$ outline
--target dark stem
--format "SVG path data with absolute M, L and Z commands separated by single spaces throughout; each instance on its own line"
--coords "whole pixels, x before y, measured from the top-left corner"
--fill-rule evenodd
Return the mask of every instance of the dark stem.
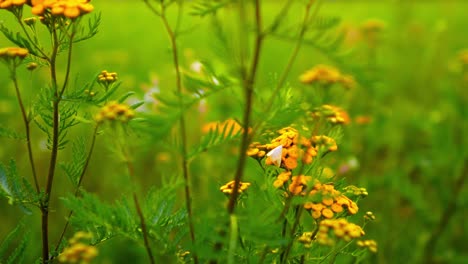
M 256 35 L 252 64 L 250 70 L 250 75 L 247 74 L 244 61 L 242 54 L 241 55 L 241 74 L 243 79 L 243 83 L 245 98 L 245 106 L 243 116 L 243 131 L 240 149 L 240 154 L 235 175 L 233 190 L 228 205 L 228 214 L 234 214 L 236 203 L 238 196 L 238 191 L 241 179 L 242 179 L 247 155 L 245 154 L 249 146 L 250 140 L 253 135 L 254 131 L 249 135 L 248 131 L 250 126 L 253 100 L 253 94 L 255 81 L 264 37 L 262 33 L 262 22 L 260 0 L 255 0 L 255 7 Z M 241 9 L 241 21 L 245 16 Z
M 34 182 L 37 193 L 41 192 L 40 191 L 35 165 L 34 161 L 32 147 L 31 148 L 30 126 L 30 120 L 29 120 L 23 103 L 16 76 L 16 68 L 14 68 L 12 73 L 12 77 L 14 84 L 18 101 L 20 108 L 22 116 L 23 121 L 25 126 L 26 138 L 28 153 L 29 160 L 32 172 Z
M 50 64 L 50 69 L 52 84 L 54 90 L 53 107 L 53 127 L 51 156 L 50 160 L 48 173 L 46 186 L 45 197 L 41 207 L 42 217 L 42 249 L 43 263 L 47 263 L 49 258 L 48 245 L 48 226 L 49 204 L 52 189 L 52 185 L 55 173 L 56 164 L 57 164 L 59 136 L 59 107 L 60 99 L 58 91 L 57 77 L 56 72 L 56 62 L 58 51 L 58 46 L 59 46 L 56 29 L 54 27 L 52 30 L 53 44 L 53 49 L 51 57 L 49 62 Z M 52 21 L 53 25 L 56 21 Z
M 281 257 L 281 263 L 286 263 L 288 257 L 292 247 L 294 240 L 295 233 L 299 225 L 301 216 L 304 209 L 302 205 L 299 205 L 295 207 L 296 214 L 295 216 L 295 220 L 291 229 L 290 236 L 290 240 L 287 245 L 286 249 L 282 252 Z

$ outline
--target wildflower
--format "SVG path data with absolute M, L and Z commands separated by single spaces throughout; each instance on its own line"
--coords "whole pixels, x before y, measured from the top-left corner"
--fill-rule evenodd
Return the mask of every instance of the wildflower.
M 376 219 L 375 214 L 374 216 L 373 212 L 369 211 L 364 215 L 364 219 L 370 221 L 372 221 Z
M 323 184 L 317 181 L 316 181 L 308 195 L 311 197 L 311 201 L 305 203 L 303 208 L 311 212 L 311 216 L 315 219 L 324 218 L 328 219 L 333 218 L 335 214 L 340 213 L 346 210 L 347 214 L 356 214 L 358 210 L 357 204 L 344 195 L 339 191 L 334 188 L 333 184 Z
M 221 191 L 226 194 L 232 194 L 234 187 L 235 181 L 233 180 L 220 187 L 220 191 Z M 239 193 L 243 193 L 251 184 L 247 182 L 239 182 L 238 194 Z
M 333 124 L 348 124 L 350 123 L 350 119 L 348 113 L 344 110 L 339 107 L 332 105 L 331 105 L 326 104 L 319 107 L 315 108 L 312 114 L 313 117 L 318 118 L 322 117 L 324 118 L 329 122 Z
M 4 48 L 0 49 L 0 58 L 3 59 L 12 59 L 17 58 L 24 59 L 28 54 L 29 53 L 27 49 L 16 47 L 6 47 L 8 48 Z
M 340 218 L 342 219 L 326 219 L 321 221 L 319 225 L 319 230 L 317 234 L 317 242 L 324 245 L 332 245 L 335 243 L 335 239 L 340 239 L 345 241 L 349 241 L 353 239 L 361 237 L 365 234 L 361 227 L 353 223 L 348 222 L 346 219 Z
M 340 71 L 336 68 L 331 66 L 323 65 L 317 65 L 300 76 L 300 81 L 305 84 L 311 84 L 318 83 L 322 85 L 326 85 L 327 86 L 336 83 L 341 80 L 341 75 Z
M 0 9 L 8 9 L 8 10 L 15 7 L 22 7 L 26 2 L 26 0 L 0 0 Z
M 79 231 L 69 240 L 69 246 L 65 248 L 62 252 L 58 257 L 59 262 L 66 263 L 79 263 L 86 264 L 91 262 L 98 254 L 97 248 L 94 246 L 86 244 L 85 241 L 89 242 L 93 238 L 92 234 L 87 232 Z
M 32 71 L 36 69 L 38 65 L 38 64 L 34 62 L 31 62 L 26 65 L 27 70 Z
M 292 177 L 292 182 L 289 186 L 289 190 L 292 194 L 296 195 L 303 194 L 303 192 L 307 187 L 308 182 L 311 181 L 312 177 L 308 176 L 300 175 L 298 176 L 296 176 Z
M 133 109 L 131 109 L 128 105 L 124 104 L 121 104 L 115 101 L 111 101 L 101 108 L 101 111 L 95 116 L 95 120 L 99 123 L 103 122 L 107 120 L 110 121 L 114 121 L 127 122 L 133 118 L 135 114 Z
M 290 178 L 292 173 L 290 172 L 292 171 L 284 171 L 278 175 L 276 180 L 275 180 L 273 184 L 275 188 L 278 188 L 284 186 L 284 183 L 288 181 Z
M 30 26 L 34 26 L 37 20 L 37 18 L 35 17 L 29 17 L 31 18 L 27 18 L 23 20 L 26 25 Z
M 321 135 L 319 136 L 313 136 L 311 139 L 312 145 L 319 149 L 325 149 L 328 151 L 332 152 L 337 150 L 338 148 L 336 142 L 333 138 L 326 136 Z
M 8 65 L 10 65 L 14 67 L 18 66 L 23 59 L 30 53 L 27 49 L 16 47 L 6 47 L 8 48 L 4 48 L 0 49 L 0 61 L 4 62 Z
M 368 248 L 371 252 L 376 253 L 377 251 L 377 242 L 374 240 L 360 240 L 355 243 L 360 247 Z
M 221 135 L 222 133 L 225 138 L 231 135 L 236 135 L 244 131 L 243 127 L 235 120 L 233 119 L 228 119 L 222 122 L 211 122 L 207 124 L 205 124 L 202 128 L 203 133 L 208 133 L 211 131 L 218 131 Z M 250 133 L 250 128 L 249 131 Z
M 367 190 L 364 188 L 360 188 L 353 185 L 351 185 L 346 187 L 345 186 L 344 190 L 346 193 L 357 196 L 366 197 L 368 194 Z
M 90 0 L 32 0 L 32 13 L 36 15 L 44 15 L 47 11 L 54 16 L 63 16 L 67 18 L 73 19 L 85 14 L 92 12 L 94 8 L 91 4 L 89 4 Z
M 298 242 L 303 243 L 305 248 L 310 248 L 311 246 L 312 240 L 313 242 L 313 236 L 312 238 L 313 233 L 311 232 L 305 232 L 298 238 Z
M 117 81 L 118 77 L 116 72 L 108 72 L 107 70 L 103 70 L 98 76 L 98 82 L 103 84 L 106 88 L 107 89 L 109 85 Z

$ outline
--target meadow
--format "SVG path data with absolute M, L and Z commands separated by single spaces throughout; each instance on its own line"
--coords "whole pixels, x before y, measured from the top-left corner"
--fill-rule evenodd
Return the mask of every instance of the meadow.
M 15 160 L 18 175 L 33 183 L 15 85 L 5 65 L 0 65 L 0 217 L 0 263 L 46 263 L 41 257 L 41 215 L 49 209 L 49 253 L 55 264 L 78 231 L 86 231 L 85 242 L 99 253 L 89 263 L 152 263 L 196 263 L 468 263 L 468 228 L 466 224 L 468 197 L 466 182 L 468 175 L 468 47 L 466 10 L 468 6 L 464 1 L 167 1 L 167 21 L 170 26 L 180 25 L 177 37 L 179 71 L 174 66 L 174 50 L 163 20 L 142 1 L 90 1 L 95 9 L 80 20 L 86 29 L 88 19 L 100 17 L 97 35 L 73 45 L 68 98 L 72 105 L 79 90 L 72 120 L 78 120 L 67 132 L 59 154 L 52 196 L 39 195 L 30 201 L 12 195 L 11 160 Z M 336 244 L 328 245 L 316 237 L 321 221 L 336 219 L 325 215 L 315 218 L 310 210 L 301 208 L 309 201 L 304 192 L 316 191 L 316 183 L 297 183 L 302 173 L 343 194 L 350 192 L 360 211 L 336 214 L 364 228 L 365 239 L 377 242 L 376 250 L 342 241 L 335 230 Z M 49 66 L 45 62 L 33 71 L 25 70 L 27 63 L 40 61 L 27 57 L 18 68 L 17 76 L 26 108 L 35 109 L 36 119 L 41 120 L 40 94 L 51 88 Z M 298 167 L 289 168 L 283 152 L 279 168 L 270 156 L 257 156 L 275 150 L 274 140 L 289 133 L 312 135 L 310 144 L 316 149 L 312 162 L 300 161 Z M 52 148 L 47 135 L 31 121 L 32 146 L 40 188 L 46 183 Z M 131 106 L 132 120 L 121 125 L 109 124 L 98 118 L 108 100 L 97 101 L 115 87 L 116 91 L 108 97 Z M 280 17 L 280 24 L 263 38 L 258 60 L 255 65 L 258 16 L 265 29 Z M 14 15 L 0 8 L 0 23 L 14 32 L 21 32 Z M 311 10 L 310 32 L 304 34 L 302 42 L 297 42 L 303 15 L 309 2 Z M 240 174 L 246 188 L 223 193 L 219 188 Z M 94 81 L 103 70 L 117 73 L 120 86 Z M 61 81 L 66 74 L 67 52 L 63 50 L 59 55 L 57 74 Z M 316 83 L 308 79 L 317 65 L 326 65 L 324 81 Z M 324 134 L 335 140 L 337 149 L 329 142 L 314 146 L 313 136 Z M 192 14 L 208 2 L 222 5 L 201 15 Z M 279 188 L 276 181 L 287 171 L 299 178 L 285 180 Z M 0 48 L 18 46 L 2 35 Z M 325 104 L 337 105 L 341 110 L 326 111 L 319 107 Z M 84 169 L 83 182 L 69 175 Z M 48 32 L 43 29 L 40 38 L 47 44 Z M 291 6 L 283 16 L 276 16 L 290 2 Z M 89 164 L 83 165 L 92 141 Z M 342 77 L 326 84 L 333 73 Z M 30 7 L 24 6 L 24 17 L 30 17 Z M 59 238 L 71 218 L 64 240 Z M 245 115 L 248 104 L 251 108 L 247 125 Z M 249 154 L 242 166 L 239 162 L 244 153 Z M 257 16 L 255 2 L 262 6 Z M 179 72 L 182 77 L 180 87 L 177 81 Z M 158 8 L 159 1 L 148 1 Z M 326 199 L 324 194 L 312 199 Z M 146 217 L 148 226 L 140 225 Z M 244 12 L 244 20 L 238 18 Z

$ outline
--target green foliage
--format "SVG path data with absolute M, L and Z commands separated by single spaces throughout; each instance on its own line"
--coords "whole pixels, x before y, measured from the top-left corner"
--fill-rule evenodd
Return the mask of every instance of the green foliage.
M 17 205 L 25 214 L 30 214 L 32 213 L 29 207 L 32 205 L 37 205 L 40 198 L 31 185 L 28 180 L 18 175 L 16 164 L 14 160 L 10 160 L 8 167 L 0 163 L 0 193 L 3 197 L 7 198 L 9 203 L 13 205 Z
M 5 237 L 0 245 L 0 262 L 7 264 L 19 264 L 24 263 L 25 254 L 26 252 L 30 237 L 30 232 L 24 231 L 25 227 L 24 221 L 22 221 L 17 224 L 17 226 Z
M 67 162 L 63 162 L 59 164 L 62 169 L 68 177 L 70 181 L 73 185 L 77 187 L 85 165 L 88 155 L 86 148 L 86 140 L 82 137 L 78 137 L 72 144 L 72 156 L 71 160 Z

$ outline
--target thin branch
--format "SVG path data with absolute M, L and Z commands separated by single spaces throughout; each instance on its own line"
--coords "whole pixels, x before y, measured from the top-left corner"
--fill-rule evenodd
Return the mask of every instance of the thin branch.
M 88 168 L 91 157 L 94 150 L 96 138 L 97 136 L 98 125 L 96 125 L 93 132 L 91 143 L 86 160 L 81 173 L 76 187 L 75 190 L 74 196 L 76 197 L 78 196 L 80 187 L 85 174 Z M 71 218 L 73 214 L 73 210 L 71 210 L 68 215 L 67 220 L 56 246 L 55 251 L 57 251 L 63 239 L 69 225 L 70 221 Z
M 17 97 L 21 112 L 23 121 L 25 126 L 26 138 L 28 153 L 29 160 L 31 168 L 35 186 L 37 193 L 41 192 L 40 191 L 39 185 L 37 177 L 36 169 L 34 161 L 32 147 L 31 148 L 30 126 L 30 121 L 28 118 L 22 99 L 16 75 L 16 67 L 14 67 L 12 71 L 12 77 L 14 84 Z
M 182 112 L 179 119 L 179 128 L 181 144 L 181 163 L 185 185 L 184 189 L 185 197 L 185 203 L 188 216 L 189 231 L 193 246 L 196 246 L 195 230 L 193 220 L 192 203 L 191 199 L 190 180 L 187 155 L 187 135 L 185 117 Z M 181 108 L 183 104 L 183 93 L 182 82 L 179 59 L 177 40 L 176 34 L 171 27 L 167 19 L 165 11 L 166 11 L 164 3 L 161 3 L 161 12 L 155 9 L 147 0 L 143 0 L 150 10 L 156 15 L 160 17 L 167 32 L 170 40 L 174 66 L 176 73 L 176 87 L 179 98 L 179 104 Z M 198 264 L 198 257 L 195 251 L 193 257 L 195 264 Z M 180 24 L 180 12 L 179 14 L 176 31 Z M 183 7 L 179 6 L 180 10 Z
M 252 62 L 250 69 L 250 75 L 244 73 L 245 69 L 245 65 L 241 64 L 241 72 L 243 79 L 243 83 L 245 98 L 245 105 L 243 117 L 243 132 L 240 150 L 240 154 L 237 166 L 236 174 L 235 174 L 233 190 L 228 205 L 228 213 L 233 214 L 234 212 L 238 195 L 238 191 L 241 179 L 242 179 L 247 155 L 245 154 L 248 148 L 249 144 L 254 132 L 248 133 L 250 125 L 253 100 L 253 94 L 255 81 L 264 37 L 262 33 L 262 22 L 260 1 L 256 0 L 255 3 L 256 38 Z M 245 16 L 242 5 L 243 5 L 241 0 L 241 9 L 240 13 L 241 25 Z M 243 62 L 242 55 L 241 53 L 241 63 Z

